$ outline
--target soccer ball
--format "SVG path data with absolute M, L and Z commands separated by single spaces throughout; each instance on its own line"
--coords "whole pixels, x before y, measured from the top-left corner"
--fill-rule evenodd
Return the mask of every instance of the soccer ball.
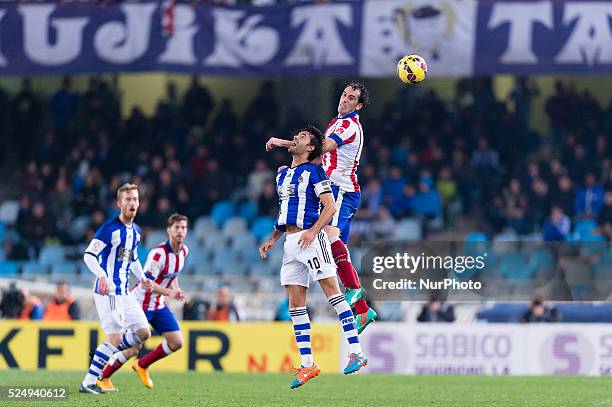
M 424 80 L 427 73 L 427 65 L 425 60 L 421 56 L 414 54 L 403 56 L 398 62 L 397 67 L 397 75 L 402 82 L 408 84 L 415 84 Z

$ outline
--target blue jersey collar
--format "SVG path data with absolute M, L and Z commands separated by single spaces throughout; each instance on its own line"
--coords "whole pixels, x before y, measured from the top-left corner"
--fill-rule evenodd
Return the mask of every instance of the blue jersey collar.
M 165 245 L 169 253 L 175 254 L 170 243 L 169 238 L 165 243 Z M 183 245 L 182 244 L 179 248 L 178 252 L 180 255 L 180 253 L 182 249 Z
M 341 120 L 343 119 L 347 119 L 352 118 L 358 116 L 359 112 L 360 111 L 356 110 L 355 111 L 351 113 L 341 117 L 339 117 L 337 118 Z

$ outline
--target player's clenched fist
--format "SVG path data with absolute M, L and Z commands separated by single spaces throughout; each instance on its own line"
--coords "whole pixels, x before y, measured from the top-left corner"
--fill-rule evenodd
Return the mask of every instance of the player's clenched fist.
M 153 283 L 151 280 L 144 278 L 141 282 L 142 288 L 146 290 L 146 291 L 150 291 L 154 289 Z
M 287 148 L 291 146 L 293 144 L 291 141 L 278 138 L 275 137 L 271 137 L 266 143 L 266 151 L 269 151 L 277 147 L 283 147 Z

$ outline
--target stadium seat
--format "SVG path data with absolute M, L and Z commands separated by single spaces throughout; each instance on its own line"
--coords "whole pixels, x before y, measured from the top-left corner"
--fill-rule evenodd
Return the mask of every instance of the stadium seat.
M 189 247 L 191 252 L 195 250 L 199 250 L 201 243 L 202 240 L 197 238 L 194 234 L 188 234 L 186 239 L 185 240 L 184 244 L 188 246 Z
M 47 266 L 64 262 L 64 248 L 61 246 L 54 245 L 56 246 L 47 246 L 43 247 L 39 255 L 39 261 L 41 265 Z
M 533 276 L 535 271 L 525 260 L 520 252 L 512 251 L 503 255 L 500 261 L 500 271 L 505 277 L 511 280 L 524 280 L 529 279 Z
M 262 216 L 257 218 L 256 218 L 251 227 L 251 232 L 257 240 L 260 242 L 269 237 L 272 233 L 275 221 L 274 218 L 267 216 Z
M 574 227 L 573 240 L 580 241 L 586 240 L 592 236 L 593 232 L 597 227 L 595 221 L 588 219 L 584 219 L 576 222 Z
M 217 233 L 218 229 L 216 223 L 211 217 L 207 216 L 200 216 L 195 222 L 193 226 L 193 232 L 199 240 L 204 240 L 207 235 Z
M 284 254 L 284 248 L 283 250 L 284 243 L 280 241 L 267 253 L 267 259 L 270 263 L 273 268 L 280 270 L 280 268 Z
M 1 261 L 0 264 L 0 277 L 10 277 L 17 276 L 19 272 L 20 264 L 22 263 L 15 261 Z
M 264 260 L 265 261 L 261 261 L 254 263 L 252 263 L 249 271 L 251 276 L 274 276 L 278 271 L 273 268 L 269 262 Z
M 6 200 L 0 204 L 0 220 L 8 225 L 15 225 L 19 212 L 19 202 L 15 200 Z
M 150 231 L 146 236 L 145 242 L 145 246 L 150 249 L 154 248 L 156 246 L 161 243 L 166 241 L 168 237 L 166 231 L 162 229 L 157 229 Z
M 78 261 L 77 263 L 76 261 L 77 267 L 77 271 L 75 271 L 79 274 L 84 275 L 94 276 L 93 275 L 89 270 L 89 269 L 85 263 L 83 262 L 85 261 Z
M 485 242 L 489 240 L 487 236 L 484 233 L 480 232 L 472 232 L 468 234 L 467 234 L 464 240 L 466 242 Z
M 37 261 L 27 261 L 22 264 L 22 273 L 24 276 L 33 275 L 43 275 L 48 274 L 49 268 L 48 266 L 44 265 Z
M 63 274 L 76 274 L 78 269 L 77 264 L 74 262 L 69 262 L 63 261 L 65 262 L 61 262 L 54 264 L 51 265 L 51 273 L 52 275 Z M 93 278 L 93 273 L 92 276 Z
M 404 312 L 402 309 L 402 303 L 398 301 L 382 301 L 376 303 L 376 309 L 379 315 L 379 316 L 383 317 L 385 321 L 402 321 L 404 317 Z
M 70 280 L 70 283 L 73 284 L 83 287 L 85 287 L 89 288 L 93 287 L 95 279 L 93 275 L 94 274 L 92 274 L 88 272 L 90 274 L 74 274 L 73 276 L 74 280 Z
M 255 238 L 252 234 L 248 233 L 243 233 L 235 236 L 231 241 L 231 246 L 234 252 L 239 253 L 246 251 L 252 250 L 253 248 L 257 248 L 257 243 Z
M 193 269 L 194 274 L 198 274 L 201 269 L 210 263 L 208 254 L 203 250 L 199 249 L 195 250 L 192 248 L 189 255 L 186 259 L 185 267 L 188 269 Z
M 418 240 L 422 238 L 422 228 L 421 223 L 418 219 L 414 218 L 405 218 L 400 221 L 396 228 L 394 232 L 394 238 L 400 240 Z
M 235 208 L 233 203 L 229 201 L 222 201 L 215 203 L 211 211 L 211 217 L 216 223 L 220 227 L 222 227 L 228 219 L 229 220 L 233 216 L 235 212 Z
M 146 262 L 149 250 L 147 248 L 144 244 L 139 244 L 137 250 L 137 252 L 138 258 L 143 266 L 144 266 L 145 262 Z
M 270 278 L 261 278 L 257 281 L 259 290 L 257 290 L 261 292 L 272 293 L 285 293 L 285 288 L 279 284 L 279 280 L 277 276 Z
M 251 264 L 261 261 L 261 258 L 259 254 L 258 247 L 256 244 L 252 249 L 247 251 L 243 251 L 240 253 L 240 257 L 242 261 L 250 265 Z
M 612 263 L 608 264 L 601 262 L 592 267 L 592 273 L 594 284 L 598 290 L 600 290 L 604 297 L 607 297 L 611 291 L 612 287 Z
M 1 221 L 0 222 L 0 242 L 3 242 L 7 235 L 6 225 L 5 222 Z
M 247 224 L 246 220 L 238 217 L 229 218 L 225 223 L 222 228 L 222 234 L 225 238 L 230 239 L 238 236 L 245 233 L 247 230 Z
M 580 244 L 580 253 L 584 255 L 601 254 L 605 253 L 608 247 L 608 243 L 604 237 L 599 235 L 590 235 L 585 237 L 581 239 Z
M 543 269 L 549 269 L 555 267 L 555 256 L 551 250 L 544 247 L 535 249 L 531 252 L 528 263 L 529 267 L 534 269 L 536 273 L 540 273 Z
M 357 247 L 353 248 L 349 248 L 350 254 L 350 258 L 351 262 L 359 274 L 361 271 L 362 259 L 363 255 L 363 251 L 360 247 Z M 332 261 L 333 262 L 333 259 L 331 259 Z M 334 264 L 335 267 L 335 262 Z
M 249 222 L 253 221 L 257 215 L 258 211 L 258 208 L 256 204 L 250 201 L 246 201 L 239 205 L 238 214 L 239 216 Z
M 205 252 L 212 255 L 218 252 L 221 252 L 225 250 L 227 246 L 227 242 L 224 236 L 219 233 L 215 233 L 217 234 L 212 234 L 205 237 L 203 244 L 203 248 Z
M 520 241 L 525 242 L 541 242 L 542 240 L 542 236 L 541 232 L 534 232 L 536 233 L 532 233 L 525 235 L 521 235 L 520 237 Z
M 218 289 L 222 282 L 218 279 L 216 279 L 208 278 L 201 282 L 200 289 L 202 292 L 213 293 Z
M 478 237 L 475 239 L 471 237 L 469 241 L 466 237 L 466 239 L 463 244 L 464 245 L 458 246 L 461 248 L 460 251 L 462 255 L 471 256 L 483 256 L 486 252 L 488 257 L 491 251 L 490 248 L 490 243 L 486 240 L 476 240 Z
M 607 248 L 609 249 L 605 251 L 599 261 L 599 264 L 612 266 L 612 246 L 611 248 Z
M 519 240 L 519 238 L 517 234 L 512 230 L 506 230 L 501 233 L 495 236 L 494 237 L 493 241 L 496 242 L 506 242 L 506 241 L 510 242 L 514 242 L 518 240 Z
M 85 236 L 90 225 L 91 220 L 89 216 L 84 215 L 78 217 L 72 221 L 69 233 L 72 236 L 77 239 L 81 238 Z
M 246 264 L 240 261 L 235 258 L 228 257 L 225 253 L 220 253 L 214 257 L 213 262 L 213 269 L 218 273 L 222 275 L 235 276 L 242 276 L 246 275 L 247 269 Z
M 233 279 L 230 284 L 231 289 L 235 293 L 240 293 L 242 294 L 249 293 L 253 292 L 254 288 L 254 284 L 250 280 L 244 279 Z
M 105 219 L 112 219 L 120 215 L 120 212 L 118 208 L 113 206 L 111 207 L 109 207 L 106 211 L 106 215 Z

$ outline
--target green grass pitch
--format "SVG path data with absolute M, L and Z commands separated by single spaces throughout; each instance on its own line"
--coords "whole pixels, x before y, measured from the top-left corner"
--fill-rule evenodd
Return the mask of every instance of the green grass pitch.
M 143 387 L 134 373 L 125 368 L 113 377 L 113 382 L 120 390 L 116 394 L 93 395 L 78 393 L 78 386 L 84 373 L 78 372 L 24 371 L 0 371 L 0 386 L 69 386 L 68 400 L 64 402 L 23 402 L 7 403 L 6 399 L 0 401 L 0 405 L 44 405 L 53 406 L 70 405 L 123 407 L 164 405 L 173 407 L 184 406 L 425 406 L 612 406 L 612 378 L 572 377 L 513 377 L 445 376 L 356 375 L 345 377 L 338 374 L 323 374 L 299 389 L 290 390 L 291 374 L 178 373 L 151 373 L 156 387 L 150 391 Z

